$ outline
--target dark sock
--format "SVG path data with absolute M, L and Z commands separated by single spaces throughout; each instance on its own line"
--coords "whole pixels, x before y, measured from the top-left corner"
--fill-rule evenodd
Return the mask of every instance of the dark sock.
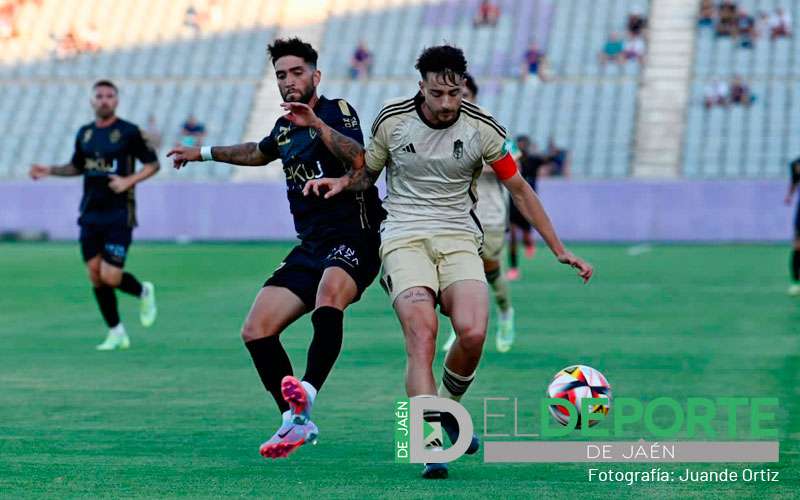
M 509 259 L 510 267 L 514 269 L 518 268 L 518 263 L 517 250 L 516 245 L 511 245 L 509 249 Z
M 324 306 L 316 309 L 313 313 L 311 318 L 314 330 L 312 342 L 309 346 L 306 372 L 303 379 L 311 384 L 315 389 L 320 390 L 333 367 L 341 349 L 343 337 L 343 311 L 329 306 Z
M 119 290 L 128 294 L 132 295 L 136 297 L 140 297 L 143 289 L 141 283 L 131 274 L 127 272 L 124 272 L 120 283 L 118 287 Z
M 251 341 L 245 343 L 263 384 L 267 391 L 271 393 L 281 413 L 289 410 L 290 406 L 283 398 L 281 390 L 281 382 L 284 377 L 293 374 L 290 360 L 280 341 L 279 336 L 275 335 Z
M 800 250 L 794 249 L 792 255 L 792 277 L 795 282 L 800 282 Z
M 93 289 L 100 311 L 108 327 L 113 328 L 120 324 L 120 320 L 117 305 L 117 299 L 113 288 L 106 286 L 101 286 Z

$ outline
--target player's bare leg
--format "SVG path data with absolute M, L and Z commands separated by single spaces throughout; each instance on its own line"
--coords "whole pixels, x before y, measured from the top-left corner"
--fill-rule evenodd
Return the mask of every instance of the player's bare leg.
M 800 296 L 800 235 L 794 238 L 791 264 L 792 283 L 789 288 L 788 293 L 793 296 Z
M 438 319 L 436 314 L 434 294 L 430 289 L 423 287 L 414 287 L 402 292 L 395 300 L 394 307 L 403 330 L 407 357 L 406 380 L 406 391 L 410 398 L 427 398 L 436 396 L 435 381 L 432 370 L 432 364 L 435 356 Z M 443 439 L 440 411 L 425 411 L 423 417 L 433 431 L 424 436 L 425 447 L 433 451 L 442 451 Z M 427 463 L 423 471 L 422 477 L 432 479 L 446 478 L 448 474 L 447 463 Z
M 511 348 L 513 344 L 515 335 L 514 316 L 514 311 L 511 305 L 510 291 L 505 277 L 502 273 L 501 264 L 500 260 L 482 258 L 486 279 L 493 291 L 493 295 L 498 308 L 498 312 L 496 338 L 496 347 L 499 352 L 508 352 Z M 445 343 L 442 347 L 443 351 L 448 352 L 455 342 L 457 338 L 455 330 L 451 328 L 451 334 Z
M 488 296 L 485 283 L 475 280 L 465 280 L 454 283 L 443 291 L 441 297 L 443 310 L 449 315 L 454 329 L 457 335 L 457 339 L 445 358 L 445 373 L 451 373 L 470 382 L 479 363 L 485 341 L 488 319 Z M 458 400 L 469 385 L 468 382 L 461 392 L 453 395 L 453 399 Z
M 488 318 L 488 302 L 485 282 L 473 280 L 464 280 L 452 284 L 442 292 L 442 310 L 449 315 L 457 337 L 456 341 L 448 352 L 444 364 L 442 381 L 438 393 L 439 397 L 460 401 L 474 379 L 485 341 Z M 444 413 L 442 417 L 442 426 L 453 443 L 458 439 L 458 424 L 450 414 Z M 478 436 L 474 435 L 466 454 L 473 454 L 478 451 L 480 444 Z

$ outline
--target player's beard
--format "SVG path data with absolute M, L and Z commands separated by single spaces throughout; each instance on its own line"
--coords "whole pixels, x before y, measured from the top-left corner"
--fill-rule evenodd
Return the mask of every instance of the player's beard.
M 307 104 L 309 103 L 317 88 L 310 86 L 305 93 L 301 93 L 299 97 L 297 97 L 297 93 L 300 89 L 292 89 L 295 93 L 291 95 L 291 96 L 287 94 L 283 96 L 284 102 L 298 102 L 302 103 Z
M 115 110 L 111 107 L 101 107 L 96 110 L 96 117 L 101 120 L 106 120 L 114 116 Z

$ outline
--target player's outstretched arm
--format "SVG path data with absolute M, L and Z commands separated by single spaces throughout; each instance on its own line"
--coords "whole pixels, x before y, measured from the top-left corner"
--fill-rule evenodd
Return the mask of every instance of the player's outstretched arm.
M 523 215 L 534 227 L 560 262 L 569 265 L 578 270 L 579 275 L 585 283 L 589 281 L 593 273 L 592 266 L 566 249 L 560 240 L 545 210 L 538 197 L 529 184 L 517 173 L 502 181 L 511 194 L 514 203 Z
M 262 152 L 257 143 L 253 142 L 246 143 L 229 146 L 200 147 L 186 147 L 180 146 L 175 148 L 168 152 L 167 156 L 173 160 L 173 167 L 177 169 L 184 167 L 187 163 L 195 161 L 214 161 L 241 166 L 262 166 L 267 164 L 277 158 L 270 158 Z
M 32 179 L 37 180 L 49 176 L 57 176 L 68 177 L 81 175 L 81 171 L 70 163 L 64 165 L 50 166 L 35 164 L 30 167 L 29 175 Z

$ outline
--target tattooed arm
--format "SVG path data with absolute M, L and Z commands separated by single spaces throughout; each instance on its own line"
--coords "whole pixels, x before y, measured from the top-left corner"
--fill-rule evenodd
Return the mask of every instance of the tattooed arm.
M 63 176 L 65 177 L 81 175 L 82 171 L 70 163 L 62 165 L 50 166 L 36 164 L 32 165 L 29 172 L 30 177 L 36 180 L 49 176 Z
M 242 166 L 262 166 L 267 164 L 276 159 L 278 155 L 268 155 L 263 152 L 255 141 L 246 143 L 229 146 L 217 146 L 211 147 L 211 155 L 214 161 L 232 164 Z M 173 166 L 177 169 L 179 169 L 191 161 L 202 161 L 201 148 L 195 147 L 187 147 L 179 146 L 170 151 L 167 156 L 173 158 Z

